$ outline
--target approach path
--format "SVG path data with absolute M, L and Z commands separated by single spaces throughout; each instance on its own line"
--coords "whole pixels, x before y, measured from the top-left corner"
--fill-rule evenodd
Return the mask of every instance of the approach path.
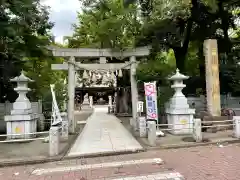
M 68 156 L 80 156 L 87 155 L 111 153 L 122 152 L 133 152 L 144 149 L 143 148 L 127 129 L 122 125 L 119 119 L 115 116 L 107 113 L 109 108 L 106 106 L 95 106 L 92 115 L 87 119 L 86 124 L 83 130 L 68 153 Z

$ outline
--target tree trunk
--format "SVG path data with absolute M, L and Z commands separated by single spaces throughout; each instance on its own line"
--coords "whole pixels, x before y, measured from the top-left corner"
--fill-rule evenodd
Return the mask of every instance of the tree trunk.
M 227 55 L 231 52 L 232 46 L 229 36 L 228 32 L 229 26 L 229 21 L 228 12 L 224 10 L 223 3 L 224 2 L 219 1 L 218 5 L 219 9 L 219 13 L 222 23 L 221 22 L 221 27 L 223 31 L 224 37 L 225 46 L 223 47 L 225 47 L 225 51 Z
M 185 58 L 186 54 L 183 54 L 182 48 L 180 47 L 175 48 L 173 49 L 174 51 L 176 62 L 176 66 L 182 74 L 183 73 L 185 72 Z
M 193 24 L 193 21 L 191 17 L 190 17 L 187 23 L 186 32 L 185 30 L 184 36 L 184 40 L 181 47 L 177 47 L 173 48 L 175 56 L 176 62 L 176 64 L 177 68 L 181 71 L 179 72 L 185 73 L 185 61 L 188 50 L 190 40 L 191 32 Z
M 199 47 L 198 53 L 199 63 L 199 71 L 201 82 L 201 87 L 204 91 L 206 88 L 206 81 L 205 66 L 205 58 L 203 52 L 203 42 L 199 43 L 201 44 Z

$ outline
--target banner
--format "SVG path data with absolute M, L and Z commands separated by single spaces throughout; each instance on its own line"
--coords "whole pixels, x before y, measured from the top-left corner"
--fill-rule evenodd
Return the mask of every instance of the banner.
M 145 83 L 144 84 L 145 95 L 146 103 L 146 107 L 147 119 L 158 120 L 158 116 L 157 101 L 157 94 L 156 81 L 153 82 Z

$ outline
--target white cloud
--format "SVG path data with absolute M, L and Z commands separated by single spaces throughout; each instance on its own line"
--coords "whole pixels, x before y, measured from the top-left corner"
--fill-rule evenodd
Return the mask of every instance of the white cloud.
M 65 36 L 71 35 L 73 31 L 72 30 L 72 24 L 76 23 L 77 21 L 77 11 L 80 11 L 81 6 L 80 5 L 79 0 L 42 0 L 42 2 L 43 4 L 51 7 L 50 16 L 50 21 L 54 23 L 55 25 L 52 30 L 53 33 L 56 37 L 56 41 L 62 43 L 62 37 Z

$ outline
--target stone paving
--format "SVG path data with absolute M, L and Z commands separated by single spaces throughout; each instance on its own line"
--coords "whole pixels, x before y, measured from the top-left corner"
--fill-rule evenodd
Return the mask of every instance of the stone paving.
M 155 150 L 133 154 L 80 159 L 75 159 L 49 163 L 34 165 L 0 168 L 0 179 L 7 180 L 104 180 L 102 179 L 111 180 L 111 179 L 122 180 L 128 178 L 133 180 L 153 179 L 157 179 L 163 176 L 167 180 L 179 180 L 183 180 L 183 176 L 185 180 L 240 180 L 240 144 L 222 145 L 217 145 L 177 149 Z M 54 172 L 51 170 L 61 168 L 64 170 L 60 172 Z M 43 170 L 48 173 L 43 173 L 39 175 L 36 174 L 39 170 Z M 128 161 L 127 165 L 125 164 L 120 165 L 119 162 L 123 162 Z M 139 163 L 139 160 L 145 160 L 145 163 Z M 99 163 L 103 163 L 101 167 L 97 167 Z M 81 169 L 75 167 L 86 167 Z M 159 161 L 160 157 L 164 162 Z M 113 167 L 114 162 L 116 165 Z M 170 176 L 176 176 L 173 178 Z
M 97 154 L 112 153 L 121 152 L 133 152 L 144 149 L 125 127 L 121 124 L 119 119 L 113 115 L 107 114 L 107 107 L 101 106 L 96 106 L 92 115 L 87 119 L 86 124 L 82 132 L 77 139 L 75 143 L 70 150 L 67 156 L 82 156 L 92 154 L 90 155 Z

